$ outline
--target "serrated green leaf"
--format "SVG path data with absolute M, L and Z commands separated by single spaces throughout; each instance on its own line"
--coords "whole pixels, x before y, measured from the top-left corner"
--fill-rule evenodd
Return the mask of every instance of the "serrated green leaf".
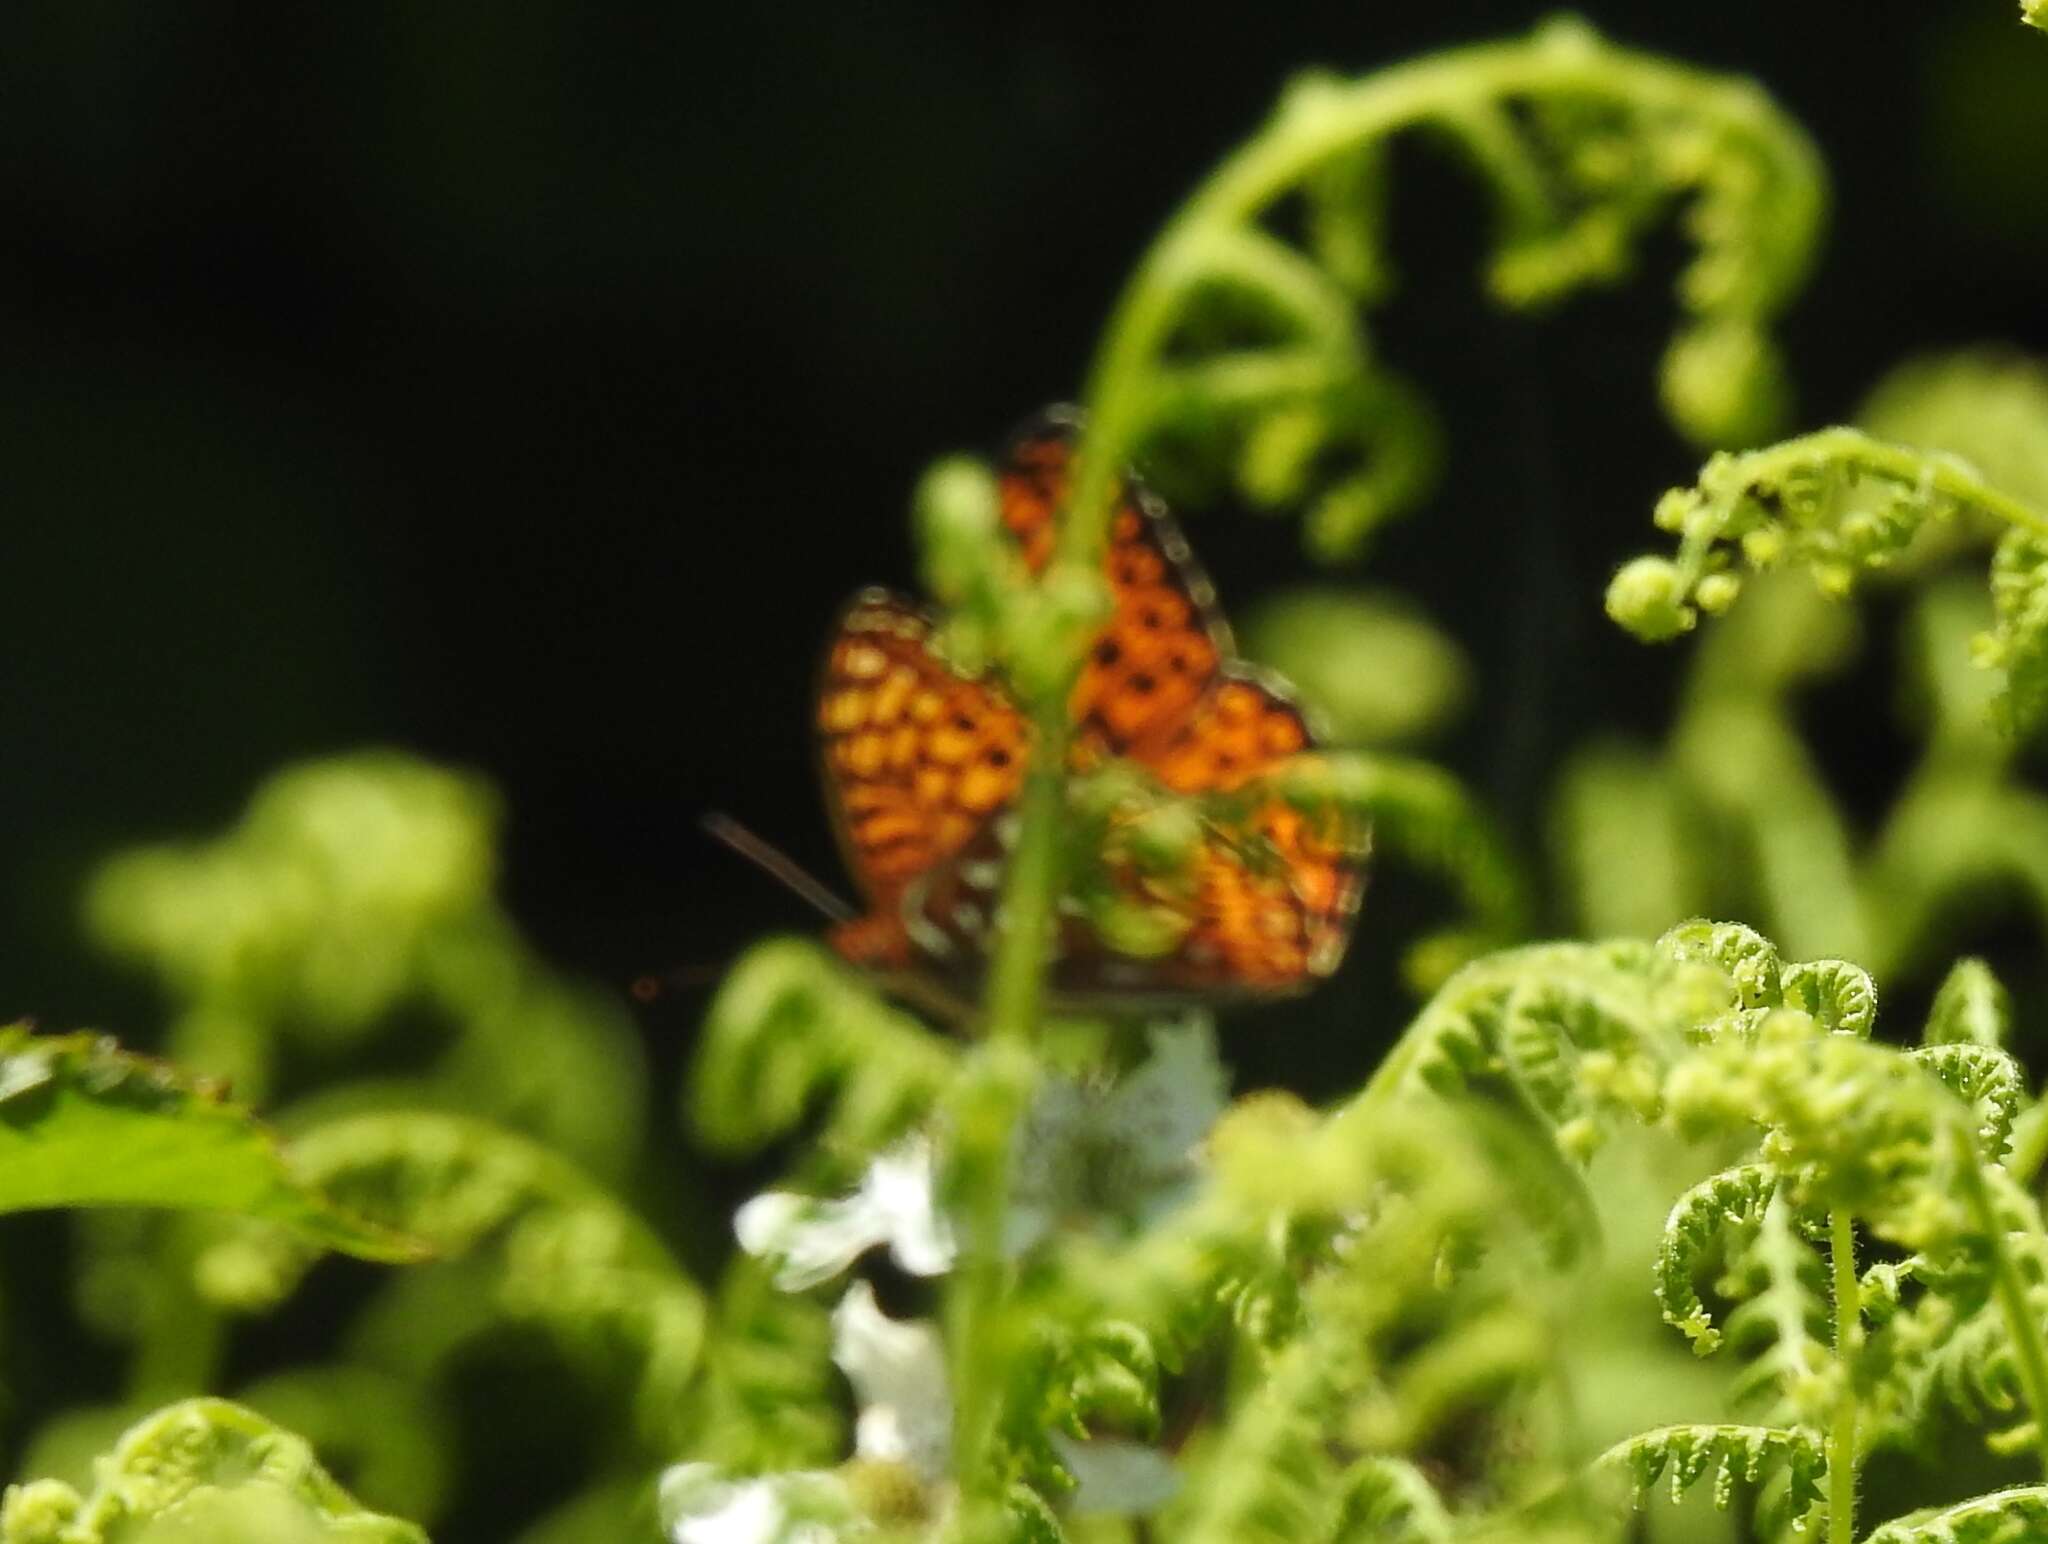
M 270 1131 L 212 1087 L 184 1077 L 168 1064 L 123 1052 L 110 1039 L 90 1034 L 38 1036 L 22 1025 L 0 1029 L 0 1212 L 54 1207 L 138 1206 L 227 1211 L 284 1225 L 312 1243 L 362 1257 L 394 1261 L 420 1258 L 420 1244 L 350 1216 L 295 1174 Z

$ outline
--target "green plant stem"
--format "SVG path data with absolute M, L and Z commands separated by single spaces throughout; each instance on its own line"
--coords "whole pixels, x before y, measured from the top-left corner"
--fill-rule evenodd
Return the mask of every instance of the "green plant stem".
M 1064 795 L 1064 695 L 1056 710 L 1037 713 L 1038 747 L 1019 802 L 1019 832 L 1006 885 L 987 997 L 987 1038 L 966 1070 L 954 1108 L 954 1140 L 949 1179 L 952 1206 L 965 1223 L 964 1249 L 945 1302 L 954 1409 L 955 1472 L 962 1490 L 955 1537 L 974 1540 L 993 1535 L 1002 1499 L 992 1451 L 1013 1356 L 1004 1309 L 1012 1274 L 1003 1256 L 1002 1242 L 1011 1184 L 1012 1146 L 1032 1082 L 1029 1049 L 1043 1011 L 1045 964 L 1049 953 L 1058 885 L 1058 827 Z
M 2025 1286 L 2006 1240 L 2005 1231 L 1984 1176 L 1974 1137 L 1959 1125 L 1953 1134 L 1961 1186 L 1992 1257 L 1995 1290 L 2013 1348 L 2034 1431 L 2034 1442 L 2044 1476 L 2048 1478 L 2048 1345 L 2044 1345 L 2042 1329 L 2031 1311 Z
M 1855 1265 L 1853 1221 L 1847 1211 L 1838 1209 L 1830 1213 L 1830 1243 L 1834 1304 L 1834 1352 L 1838 1376 L 1835 1411 L 1827 1444 L 1827 1469 L 1829 1489 L 1829 1544 L 1854 1544 L 1857 1454 L 1858 1398 L 1854 1383 L 1855 1364 L 1861 1343 L 1860 1287 Z
M 1581 33 L 1556 29 L 1533 40 L 1455 50 L 1347 84 L 1325 83 L 1291 93 L 1268 128 L 1220 166 L 1171 219 L 1138 267 L 1112 312 L 1084 393 L 1086 425 L 1050 571 L 1095 572 L 1106 544 L 1113 488 L 1143 431 L 1164 354 L 1185 302 L 1218 261 L 1245 254 L 1245 231 L 1287 191 L 1334 156 L 1409 128 L 1519 93 L 1568 91 L 1639 110 L 1715 108 L 1716 126 L 1729 141 L 1746 140 L 1764 159 L 1785 158 L 1776 168 L 1785 187 L 1811 191 L 1787 216 L 1776 267 L 1757 274 L 1750 303 L 1759 314 L 1772 310 L 1795 286 L 1822 209 L 1817 161 L 1804 136 L 1759 91 L 1648 57 L 1614 50 Z M 956 1402 L 956 1470 L 963 1487 L 962 1528 L 973 1531 L 988 1502 L 987 1443 L 1001 1386 L 987 1340 L 999 1317 L 1005 1277 L 998 1259 L 1011 1135 L 1023 1098 L 998 1091 L 1010 1079 L 990 1060 L 987 1089 L 969 1092 L 976 1119 L 956 1129 L 957 1200 L 969 1222 L 968 1262 L 948 1292 Z M 1037 731 L 988 988 L 988 1049 L 1028 1047 L 1037 1027 L 1058 882 L 1057 838 L 1069 741 L 1065 694 L 1081 659 L 1074 657 L 1028 705 Z
M 1930 487 L 1958 504 L 2048 539 L 2048 515 L 1979 481 L 1956 462 L 1878 440 L 1856 429 L 1837 427 L 1813 432 L 1741 456 L 1737 463 L 1752 482 L 1779 482 L 1815 464 L 1848 469 L 1873 480 L 1908 488 Z
M 1270 126 L 1217 168 L 1172 218 L 1129 281 L 1112 314 L 1084 394 L 1088 417 L 1067 524 L 1062 532 L 1061 554 L 1087 563 L 1102 549 L 1111 490 L 1142 429 L 1156 370 L 1189 292 L 1210 272 L 1215 253 L 1233 250 L 1241 232 L 1312 171 L 1336 155 L 1432 120 L 1460 120 L 1475 103 L 1490 104 L 1521 93 L 1567 92 L 1652 112 L 1713 102 L 1725 141 L 1742 141 L 1766 159 L 1780 158 L 1778 182 L 1788 188 L 1812 191 L 1784 222 L 1776 267 L 1758 275 L 1752 301 L 1759 315 L 1771 309 L 1795 288 L 1823 205 L 1817 158 L 1803 134 L 1754 88 L 1558 31 L 1531 41 L 1483 45 L 1452 51 L 1348 83 L 1322 82 L 1288 95 Z

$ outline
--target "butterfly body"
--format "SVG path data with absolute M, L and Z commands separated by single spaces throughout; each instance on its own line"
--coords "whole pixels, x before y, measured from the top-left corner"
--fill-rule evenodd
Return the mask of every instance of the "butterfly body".
M 1093 838 L 1075 882 L 1062 896 L 1049 974 L 1060 998 L 1131 1005 L 1297 992 L 1332 971 L 1341 958 L 1360 893 L 1365 832 L 1333 814 L 1319 819 L 1279 799 L 1235 795 L 1315 746 L 1306 717 L 1279 684 L 1236 658 L 1211 587 L 1168 514 L 1141 486 L 1127 481 L 1113 512 L 1105 564 L 1114 609 L 1095 637 L 1069 699 L 1071 775 L 1136 767 L 1162 797 L 1184 796 L 1199 813 L 1177 863 L 1138 862 L 1147 799 L 1074 824 Z M 833 930 L 832 943 L 849 961 L 962 998 L 973 996 L 1000 924 L 1001 886 L 1019 823 L 1013 807 L 1036 748 L 1028 720 L 995 676 L 961 672 L 943 657 L 932 616 L 886 591 L 866 590 L 846 608 L 828 651 L 817 705 L 822 771 L 840 842 L 870 910 Z M 1055 413 L 1015 437 L 1000 479 L 1002 525 L 1034 574 L 1049 561 L 1070 472 L 1073 421 Z

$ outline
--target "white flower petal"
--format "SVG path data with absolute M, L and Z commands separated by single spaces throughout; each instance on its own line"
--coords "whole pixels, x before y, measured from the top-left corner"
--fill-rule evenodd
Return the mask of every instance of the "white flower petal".
M 855 1282 L 833 1312 L 833 1359 L 851 1382 L 860 1408 L 856 1424 L 856 1452 L 859 1457 L 903 1462 L 928 1484 L 937 1485 L 947 1477 L 953 1415 L 942 1346 L 936 1327 L 925 1321 L 896 1322 L 880 1312 L 868 1283 Z
M 843 1485 L 830 1474 L 800 1471 L 743 1479 L 731 1479 L 712 1463 L 685 1463 L 667 1469 L 659 1481 L 658 1506 L 663 1527 L 673 1544 L 833 1544 L 866 1529 Z
M 892 1257 L 902 1269 L 919 1276 L 940 1275 L 953 1266 L 957 1251 L 950 1225 L 936 1204 L 936 1158 L 930 1142 L 918 1137 L 876 1157 L 864 1179 L 861 1193 L 884 1226 Z
M 930 1144 L 919 1137 L 876 1157 L 855 1194 L 840 1200 L 819 1200 L 771 1190 L 745 1203 L 735 1217 L 735 1235 L 744 1251 L 776 1262 L 775 1283 L 784 1291 L 801 1291 L 845 1272 L 864 1251 L 886 1243 L 899 1266 L 915 1275 L 937 1275 L 951 1267 L 955 1252 L 950 1228 L 936 1207 L 934 1161 Z
M 1155 1511 L 1176 1495 L 1182 1480 L 1167 1455 L 1154 1447 L 1114 1438 L 1076 1439 L 1064 1433 L 1053 1433 L 1050 1440 L 1062 1464 L 1078 1483 L 1066 1509 L 1075 1515 L 1139 1515 Z
M 855 1201 L 833 1203 L 771 1190 L 748 1201 L 735 1214 L 734 1227 L 737 1240 L 746 1252 L 776 1262 L 774 1281 L 782 1291 L 801 1291 L 845 1272 L 863 1252 L 881 1240 L 872 1217 Z
M 1149 1175 L 1176 1174 L 1189 1168 L 1193 1153 L 1227 1105 L 1228 1077 L 1217 1055 L 1213 1023 L 1205 1014 L 1189 1014 L 1179 1022 L 1155 1025 L 1150 1032 L 1151 1051 L 1146 1060 L 1130 1072 L 1101 1106 L 1101 1130 L 1127 1142 L 1140 1169 Z

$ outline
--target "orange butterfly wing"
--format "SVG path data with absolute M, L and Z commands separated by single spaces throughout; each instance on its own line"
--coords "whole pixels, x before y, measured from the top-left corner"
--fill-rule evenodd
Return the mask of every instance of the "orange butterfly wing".
M 1070 702 L 1077 766 L 1114 754 L 1142 764 L 1177 794 L 1226 793 L 1315 745 L 1304 712 L 1277 686 L 1236 658 L 1211 585 L 1168 512 L 1142 486 L 1127 481 L 1116 497 L 1106 558 L 1114 611 L 1093 646 Z M 1237 824 L 1212 823 L 1196 861 L 1192 894 L 1161 893 L 1126 875 L 1119 886 L 1129 898 L 1183 909 L 1188 928 L 1173 954 L 1152 960 L 1092 956 L 1086 939 L 1069 945 L 1061 976 L 1098 975 L 1106 989 L 1275 992 L 1300 987 L 1333 970 L 1341 957 L 1362 892 L 1366 832 L 1335 816 L 1319 822 L 1276 799 L 1254 808 Z M 1035 572 L 1048 561 L 1070 478 L 1074 420 L 1055 411 L 1016 437 L 1000 484 L 1003 520 Z
M 872 912 L 833 931 L 833 942 L 849 960 L 886 969 L 925 968 L 964 982 L 978 964 L 988 935 L 1012 823 L 1001 817 L 1018 793 L 1030 747 L 1026 720 L 993 683 L 960 676 L 932 651 L 930 619 L 900 598 L 870 590 L 849 607 L 829 650 L 817 714 L 828 799 L 847 862 Z M 1210 585 L 1163 505 L 1129 480 L 1118 492 L 1105 562 L 1114 605 L 1069 699 L 1077 770 L 1120 756 L 1146 767 L 1175 793 L 1227 793 L 1315 744 L 1302 711 L 1278 688 L 1236 659 Z M 1276 993 L 1303 987 L 1336 967 L 1359 899 L 1365 834 L 1335 816 L 1318 821 L 1274 799 L 1208 824 L 1191 873 L 1166 884 L 1126 872 L 1111 876 L 1123 899 L 1171 913 L 1184 928 L 1173 950 L 1155 958 L 1113 951 L 1069 908 L 1053 967 L 1056 986 L 1069 995 L 1156 998 Z M 1055 411 L 1014 438 L 1000 481 L 1002 521 L 1035 573 L 1049 560 L 1070 477 L 1074 420 Z
M 989 684 L 956 674 L 930 647 L 931 622 L 920 610 L 882 590 L 860 594 L 844 613 L 830 645 L 817 700 L 817 725 L 827 800 L 846 862 L 872 913 L 843 926 L 833 936 L 842 953 L 862 964 L 910 965 L 914 948 L 902 918 L 905 889 L 961 853 L 994 813 L 1014 801 L 1028 755 L 1028 726 L 1019 711 Z

